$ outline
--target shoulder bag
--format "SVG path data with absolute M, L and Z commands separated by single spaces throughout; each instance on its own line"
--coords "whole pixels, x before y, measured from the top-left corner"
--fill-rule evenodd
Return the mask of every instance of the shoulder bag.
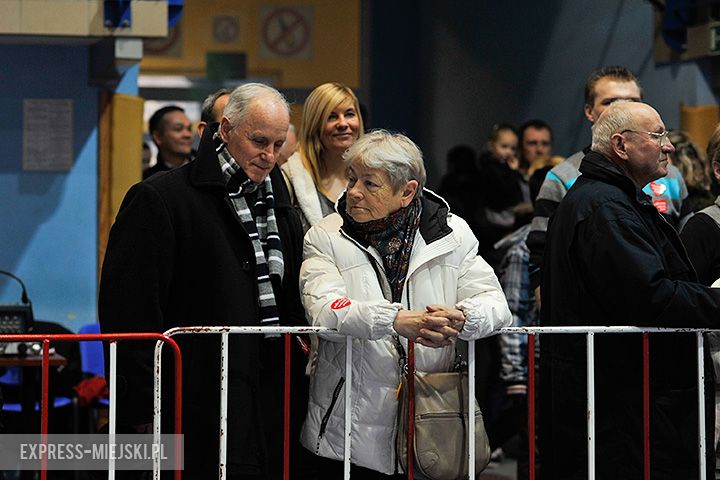
M 414 478 L 426 480 L 450 480 L 468 478 L 468 375 L 465 370 L 441 373 L 414 373 L 414 463 Z M 407 358 L 402 345 L 396 337 L 396 348 L 400 348 L 401 382 L 399 389 L 398 433 L 396 443 L 397 455 L 403 471 L 407 472 L 407 453 L 408 417 Z M 485 469 L 490 460 L 490 446 L 479 405 L 475 399 L 475 474 L 479 473 Z M 410 348 L 410 354 L 415 353 Z

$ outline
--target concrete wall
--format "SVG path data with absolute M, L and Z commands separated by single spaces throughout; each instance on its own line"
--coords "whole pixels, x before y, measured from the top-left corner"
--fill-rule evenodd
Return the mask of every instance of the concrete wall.
M 514 0 L 504 2 L 422 1 L 409 3 L 370 1 L 372 29 L 371 113 L 374 125 L 408 132 L 417 140 L 426 155 L 431 184 L 437 182 L 444 169 L 445 152 L 460 142 L 481 148 L 492 125 L 505 120 L 518 125 L 531 118 L 545 119 L 555 130 L 555 153 L 566 156 L 590 143 L 589 125 L 582 114 L 584 82 L 592 69 L 611 64 L 622 64 L 637 72 L 644 86 L 645 99 L 659 110 L 668 128 L 679 127 L 679 104 L 695 105 L 717 103 L 706 79 L 704 63 L 689 62 L 657 66 L 653 59 L 653 11 L 649 3 L 635 0 L 619 0 L 607 2 L 548 0 L 541 2 Z

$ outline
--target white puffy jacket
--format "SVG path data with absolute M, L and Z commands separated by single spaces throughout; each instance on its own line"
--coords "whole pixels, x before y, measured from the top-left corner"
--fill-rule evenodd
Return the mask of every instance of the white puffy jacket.
M 340 333 L 354 337 L 352 383 L 352 436 L 351 463 L 387 474 L 394 474 L 396 467 L 395 442 L 398 406 L 396 395 L 399 382 L 398 353 L 395 346 L 393 323 L 399 309 L 422 310 L 429 304 L 454 305 L 465 313 L 466 320 L 460 339 L 471 340 L 490 335 L 498 329 L 511 324 L 511 314 L 498 281 L 491 267 L 477 254 L 478 242 L 464 220 L 448 212 L 447 203 L 432 192 L 425 189 L 420 229 L 415 238 L 401 304 L 386 300 L 382 290 L 389 291 L 382 261 L 374 247 L 366 249 L 341 230 L 342 218 L 337 212 L 327 217 L 308 231 L 304 241 L 304 259 L 300 276 L 302 298 L 307 314 L 313 325 L 337 329 Z M 308 412 L 301 436 L 302 445 L 319 455 L 338 460 L 343 459 L 344 441 L 344 379 L 345 361 L 344 342 L 321 337 L 316 368 L 311 383 Z M 448 371 L 454 360 L 454 346 L 435 349 L 416 345 L 415 361 L 417 371 Z M 381 281 L 371 263 L 371 256 L 381 276 Z M 344 208 L 344 197 L 338 201 L 338 208 Z

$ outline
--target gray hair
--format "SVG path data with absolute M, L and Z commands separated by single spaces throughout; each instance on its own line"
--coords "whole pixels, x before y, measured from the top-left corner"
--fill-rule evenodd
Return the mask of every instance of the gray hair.
M 393 133 L 378 128 L 362 136 L 343 154 L 343 159 L 348 166 L 353 162 L 357 162 L 368 168 L 382 169 L 387 172 L 394 192 L 399 191 L 409 180 L 415 180 L 419 183 L 416 196 L 420 196 L 426 181 L 426 173 L 422 153 L 415 143 L 403 134 Z
M 281 103 L 290 115 L 290 107 L 284 96 L 277 90 L 269 86 L 259 83 L 247 83 L 236 88 L 230 93 L 227 104 L 224 111 L 224 116 L 228 117 L 232 126 L 234 126 L 243 121 L 244 117 L 247 115 L 247 111 L 253 100 L 264 97 L 270 97 Z
M 232 91 L 231 89 L 222 88 L 207 96 L 203 102 L 201 108 L 201 120 L 207 124 L 220 121 L 220 118 L 215 118 L 214 112 L 214 108 L 215 104 L 220 97 L 225 95 L 229 95 Z
M 599 118 L 592 126 L 592 141 L 591 148 L 592 150 L 606 155 L 611 156 L 613 151 L 611 138 L 613 134 L 628 130 L 635 128 L 635 119 L 631 112 L 626 108 L 622 107 L 629 102 L 619 102 L 612 104 L 601 114 Z

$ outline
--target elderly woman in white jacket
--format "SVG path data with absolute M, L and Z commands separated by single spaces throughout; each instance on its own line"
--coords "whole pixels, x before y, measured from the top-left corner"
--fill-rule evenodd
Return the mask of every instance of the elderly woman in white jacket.
M 415 342 L 415 370 L 429 372 L 449 371 L 455 359 L 455 339 L 472 340 L 490 335 L 511 323 L 511 315 L 497 279 L 490 266 L 477 254 L 478 242 L 465 221 L 451 213 L 443 199 L 423 187 L 426 177 L 421 151 L 406 136 L 375 130 L 360 138 L 344 155 L 348 170 L 348 189 L 338 200 L 335 213 L 328 216 L 308 231 L 304 243 L 304 260 L 301 271 L 301 292 L 307 314 L 313 325 L 332 328 L 343 334 L 354 337 L 352 388 L 352 478 L 399 478 L 395 448 L 398 407 L 396 392 L 400 381 L 398 337 L 405 349 L 408 341 Z M 312 378 L 308 412 L 301 436 L 303 445 L 319 456 L 321 478 L 341 479 L 344 442 L 344 418 L 345 360 L 344 343 L 322 338 L 319 346 L 317 366 Z

